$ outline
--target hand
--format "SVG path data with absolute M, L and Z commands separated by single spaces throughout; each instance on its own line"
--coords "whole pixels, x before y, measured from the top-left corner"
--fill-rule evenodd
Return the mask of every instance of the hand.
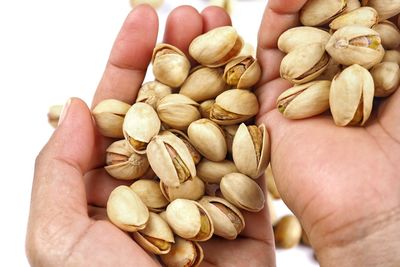
M 365 127 L 336 127 L 330 115 L 323 115 L 304 120 L 292 121 L 285 119 L 275 108 L 275 102 L 280 93 L 291 86 L 287 82 L 279 78 L 279 65 L 284 54 L 277 49 L 277 39 L 285 30 L 298 25 L 298 12 L 306 0 L 292 0 L 286 1 L 270 0 L 266 9 L 259 33 L 258 56 L 263 68 L 263 78 L 257 91 L 262 107 L 257 121 L 265 123 L 270 133 L 272 143 L 271 148 L 272 166 L 277 185 L 284 201 L 300 220 L 314 248 L 322 266 L 400 266 L 398 250 L 400 246 L 400 116 L 398 108 L 400 104 L 400 90 L 390 97 L 376 104 L 376 111 L 369 120 Z
M 105 208 L 109 193 L 118 185 L 131 183 L 118 181 L 110 177 L 102 167 L 105 161 L 105 150 L 112 141 L 97 134 L 89 109 L 81 100 L 72 98 L 66 106 L 58 127 L 49 141 L 37 158 L 32 193 L 32 198 L 26 245 L 28 258 L 32 266 L 159 266 L 159 264 L 127 235 L 112 224 L 106 218 Z M 144 78 L 157 37 L 158 21 L 156 13 L 148 6 L 139 6 L 129 14 L 116 40 L 103 76 L 93 100 L 93 107 L 102 100 L 108 98 L 115 98 L 132 104 Z M 218 239 L 201 244 L 206 255 L 202 266 L 274 266 L 273 236 L 267 208 L 256 214 L 245 213 L 246 228 L 239 239 L 233 242 Z M 187 54 L 189 43 L 197 36 L 215 27 L 230 24 L 230 18 L 219 8 L 207 8 L 200 14 L 193 8 L 186 6 L 178 8 L 172 12 L 167 20 L 165 42 L 175 45 Z

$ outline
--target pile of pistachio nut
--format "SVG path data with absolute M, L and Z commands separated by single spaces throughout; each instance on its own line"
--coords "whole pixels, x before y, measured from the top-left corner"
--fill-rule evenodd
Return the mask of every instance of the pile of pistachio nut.
M 111 222 L 121 229 L 130 233 L 136 242 L 146 250 L 157 255 L 166 266 L 198 266 L 203 258 L 203 251 L 198 242 L 207 241 L 215 235 L 230 240 L 236 239 L 246 225 L 241 210 L 257 212 L 263 209 L 265 201 L 263 191 L 255 180 L 263 174 L 269 162 L 270 152 L 269 135 L 264 125 L 254 126 L 254 117 L 259 111 L 258 99 L 251 89 L 261 77 L 261 69 L 256 59 L 251 55 L 242 55 L 244 42 L 233 27 L 226 26 L 214 29 L 194 39 L 189 48 L 190 55 L 196 62 L 194 68 L 183 52 L 170 44 L 158 44 L 153 51 L 152 66 L 155 80 L 143 84 L 133 105 L 114 99 L 103 100 L 92 111 L 98 130 L 102 135 L 121 139 L 114 142 L 107 148 L 105 169 L 114 179 L 133 180 L 131 186 L 118 186 L 111 192 L 107 204 L 107 214 Z
M 282 78 L 290 82 L 293 87 L 282 93 L 277 100 L 277 109 L 288 119 L 301 119 L 310 117 L 323 113 L 329 109 L 336 125 L 340 126 L 355 125 L 364 125 L 370 116 L 373 107 L 374 97 L 380 98 L 389 96 L 399 87 L 400 75 L 400 54 L 398 50 L 400 42 L 400 32 L 396 24 L 392 22 L 400 12 L 400 0 L 365 0 L 361 3 L 357 0 L 309 0 L 302 8 L 299 15 L 302 26 L 292 28 L 283 33 L 278 40 L 278 49 L 287 54 L 283 59 L 280 66 L 280 74 Z

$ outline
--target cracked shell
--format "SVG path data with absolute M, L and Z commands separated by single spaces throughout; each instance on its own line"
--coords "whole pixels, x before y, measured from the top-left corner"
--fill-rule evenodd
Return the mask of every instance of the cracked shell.
M 182 183 L 177 187 L 172 187 L 166 186 L 161 180 L 160 185 L 159 184 L 162 193 L 168 201 L 172 201 L 179 198 L 193 200 L 197 200 L 201 198 L 205 193 L 205 187 L 204 183 L 201 179 L 196 176 L 192 179 L 186 181 Z
M 225 160 L 217 162 L 211 161 L 206 159 L 202 159 L 202 160 L 197 166 L 197 174 L 204 182 L 208 183 L 219 184 L 223 176 L 230 173 L 237 172 L 238 172 L 236 166 L 233 162 L 229 160 Z
M 224 70 L 223 77 L 227 84 L 234 87 L 238 89 L 248 89 L 254 85 L 258 82 L 261 76 L 261 68 L 257 60 L 250 56 L 246 56 L 242 57 L 238 57 L 232 60 L 226 65 Z
M 137 194 L 148 208 L 151 211 L 155 212 L 159 212 L 163 210 L 170 203 L 164 196 L 160 189 L 158 181 L 152 180 L 142 179 L 137 181 L 136 181 L 130 186 L 133 191 Z
M 354 25 L 360 25 L 364 26 L 369 27 L 369 28 L 378 23 L 378 14 L 376 10 L 370 7 L 361 7 L 347 13 L 341 15 L 334 19 L 329 25 L 329 27 L 333 30 L 337 30 L 345 26 Z
M 400 13 L 400 0 L 362 0 L 363 7 L 364 6 L 369 6 L 373 8 L 378 12 L 379 16 L 379 20 L 382 21 L 392 17 Z
M 160 99 L 167 95 L 168 95 L 172 93 L 172 88 L 160 82 L 156 81 L 151 81 L 142 85 L 142 86 L 139 90 L 136 102 L 141 102 L 146 103 L 150 105 L 155 109 L 157 108 L 157 104 Z
M 170 251 L 168 254 L 160 255 L 162 262 L 168 267 L 179 267 L 183 266 L 188 267 L 198 267 L 201 263 L 204 257 L 203 251 L 200 245 L 196 242 L 184 239 L 178 236 L 175 236 L 175 242 L 172 246 Z

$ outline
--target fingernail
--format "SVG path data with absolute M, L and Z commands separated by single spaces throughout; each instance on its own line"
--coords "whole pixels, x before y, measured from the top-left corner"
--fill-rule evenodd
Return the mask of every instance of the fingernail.
M 70 97 L 63 107 L 60 117 L 59 118 L 58 125 L 59 127 L 65 118 L 68 112 L 72 99 Z

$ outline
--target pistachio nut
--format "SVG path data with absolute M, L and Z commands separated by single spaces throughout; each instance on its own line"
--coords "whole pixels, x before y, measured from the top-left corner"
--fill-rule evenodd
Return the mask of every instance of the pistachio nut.
M 153 71 L 154 77 L 159 81 L 173 88 L 176 88 L 182 85 L 189 73 L 191 65 L 189 61 L 183 52 L 176 47 L 171 45 L 161 43 L 163 44 L 159 44 L 154 48 L 152 57 Z
M 374 66 L 370 71 L 374 81 L 375 88 L 375 92 L 374 96 L 379 97 L 386 97 L 390 95 L 395 92 L 398 88 L 400 83 L 400 69 L 398 64 L 394 62 L 383 62 Z
M 378 23 L 378 14 L 376 10 L 370 7 L 361 7 L 346 13 L 345 13 L 339 16 L 332 21 L 329 25 L 330 28 L 335 31 L 336 30 L 345 26 L 354 25 L 360 25 L 365 26 L 370 28 L 374 25 Z
M 150 212 L 149 215 L 149 221 L 144 229 L 133 233 L 133 238 L 141 247 L 150 252 L 158 255 L 163 254 L 167 254 L 170 250 L 173 243 L 175 242 L 173 233 L 171 229 L 165 221 L 156 213 Z
M 400 0 L 362 0 L 363 7 L 364 6 L 369 6 L 373 8 L 378 12 L 379 16 L 379 20 L 382 21 L 392 17 L 400 13 Z
M 159 102 L 157 108 L 157 112 L 159 117 L 161 121 L 172 128 L 182 130 L 186 130 L 190 123 L 201 118 L 200 113 L 198 109 L 199 104 L 188 97 L 184 95 L 180 94 L 171 94 L 162 98 Z
M 242 173 L 254 179 L 255 179 L 262 175 L 269 163 L 270 148 L 269 135 L 263 123 L 259 126 L 253 125 L 246 126 L 243 122 L 238 129 L 233 140 L 232 149 L 232 154 L 233 160 L 238 170 Z
M 278 47 L 281 51 L 285 53 L 289 53 L 297 48 L 315 43 L 319 43 L 325 46 L 329 39 L 331 35 L 326 31 L 318 28 L 305 26 L 300 26 L 298 27 L 290 28 L 280 35 L 278 42 Z M 307 36 L 307 38 L 304 37 Z
M 159 212 L 163 210 L 169 203 L 169 202 L 164 196 L 160 189 L 158 181 L 152 180 L 143 179 L 136 181 L 130 186 L 133 191 L 137 194 L 150 211 Z
M 255 94 L 247 90 L 237 89 L 232 89 L 224 92 L 219 95 L 215 100 L 215 102 L 211 109 L 210 115 L 210 119 L 220 125 L 231 125 L 243 122 L 254 116 L 258 113 L 259 109 L 259 104 L 257 98 Z
M 164 131 L 152 139 L 147 148 L 147 156 L 151 167 L 160 179 L 165 185 L 174 187 L 178 186 L 185 181 L 196 176 L 196 168 L 192 157 L 187 147 L 183 141 L 172 133 Z
M 286 215 L 279 220 L 274 227 L 274 232 L 275 242 L 277 247 L 284 248 L 291 248 L 299 244 L 302 234 L 302 228 L 300 223 L 296 217 L 292 215 Z
M 369 71 L 358 65 L 353 65 L 348 67 L 334 78 L 331 85 L 329 102 L 332 115 L 336 124 L 340 126 L 353 125 L 363 125 L 368 119 L 372 109 L 374 93 L 374 81 Z
M 276 185 L 274 177 L 272 170 L 271 164 L 269 164 L 265 172 L 265 175 L 266 183 L 268 191 L 273 198 L 276 199 L 281 199 L 281 197 Z
M 346 7 L 343 12 L 343 13 L 347 13 L 360 7 L 361 7 L 361 4 L 359 0 L 347 0 L 346 3 Z
M 223 132 L 224 130 L 225 140 L 226 140 L 228 153 L 232 153 L 232 149 L 233 139 L 236 133 L 239 126 L 240 125 L 234 124 L 236 125 L 230 125 L 222 126 Z
M 234 87 L 238 89 L 247 89 L 251 87 L 256 84 L 259 80 L 261 76 L 261 68 L 257 60 L 251 56 L 242 56 L 244 57 L 239 57 L 232 59 L 234 60 L 229 61 L 224 70 L 223 77 L 227 84 Z
M 139 154 L 134 151 L 125 139 L 113 142 L 106 150 L 106 163 L 105 170 L 113 177 L 117 179 L 126 180 L 130 180 L 139 178 L 145 174 L 149 168 L 149 164 L 146 155 Z
M 285 91 L 278 97 L 277 102 L 277 107 L 280 112 L 287 118 L 292 119 L 302 119 L 307 118 L 323 113 L 329 109 L 329 96 L 331 81 L 325 80 L 320 81 L 315 81 L 300 85 L 295 86 Z
M 305 4 L 300 11 L 300 20 L 303 25 L 308 26 L 318 26 L 323 25 L 327 23 L 340 14 L 345 10 L 346 6 L 346 0 L 332 0 L 328 1 L 324 0 L 308 0 Z
M 196 165 L 200 162 L 201 158 L 201 155 L 191 143 L 189 137 L 183 132 L 179 130 L 174 129 L 170 129 L 169 132 L 173 133 L 175 135 L 183 141 L 187 147 L 192 157 L 195 164 Z
M 233 162 L 229 160 L 225 160 L 217 162 L 211 161 L 207 159 L 203 158 L 199 164 L 197 166 L 197 174 L 204 182 L 208 183 L 219 184 L 223 176 L 230 173 L 237 172 L 238 172 L 236 166 Z
M 179 93 L 185 95 L 193 100 L 198 102 L 214 98 L 224 91 L 227 87 L 223 78 L 223 68 L 217 68 L 199 67 L 192 72 L 185 81 L 181 87 Z
M 300 46 L 295 49 L 284 57 L 281 63 L 280 68 L 280 73 L 281 77 L 290 82 L 296 84 L 300 84 L 308 82 L 315 79 L 317 77 L 326 69 L 329 64 L 330 60 L 329 55 L 325 51 L 325 46 L 321 43 L 307 44 L 309 45 Z
M 131 105 L 115 99 L 105 99 L 97 104 L 92 113 L 94 119 L 98 130 L 103 136 L 115 138 L 122 138 L 124 137 L 122 128 L 124 120 L 125 115 L 128 111 L 130 109 Z
M 179 237 L 180 236 L 175 236 L 175 242 L 172 246 L 170 251 L 168 254 L 160 255 L 161 261 L 168 267 L 198 267 L 204 258 L 204 254 L 202 249 L 200 245 L 196 242 L 184 239 Z
M 139 90 L 136 102 L 142 102 L 146 103 L 150 105 L 155 109 L 157 108 L 157 104 L 159 100 L 165 96 L 171 94 L 172 92 L 172 88 L 160 82 L 156 81 L 149 81 L 151 82 L 144 83 L 140 89 Z
M 243 174 L 239 173 L 231 173 L 224 176 L 221 180 L 220 185 L 220 189 L 224 198 L 237 207 L 251 212 L 257 212 L 263 209 L 265 200 L 263 191 L 260 187 L 254 180 L 247 176 Z
M 215 102 L 214 98 L 209 100 L 203 101 L 204 102 L 200 103 L 199 110 L 202 118 L 205 118 L 210 119 L 210 112 L 212 107 Z
M 111 222 L 124 231 L 133 232 L 144 229 L 149 219 L 149 212 L 146 206 L 139 197 L 131 188 L 127 186 L 122 185 L 117 187 L 113 190 L 109 196 L 107 203 L 107 215 Z
M 354 25 L 341 28 L 334 33 L 326 46 L 326 50 L 337 63 L 348 66 L 354 64 L 360 65 L 368 69 L 381 61 L 384 55 L 384 50 L 381 44 L 381 39 L 376 31 L 364 26 Z
M 241 56 L 249 56 L 256 57 L 256 55 L 254 47 L 251 43 L 245 42 L 244 45 L 241 50 L 239 54 L 238 53 L 238 57 Z
M 395 63 L 400 64 L 400 51 L 394 50 L 386 50 L 385 52 L 384 59 L 383 57 L 382 62 L 397 62 Z
M 57 128 L 58 124 L 59 118 L 63 109 L 63 105 L 54 105 L 50 106 L 50 107 L 47 115 L 49 124 L 54 128 Z
M 184 199 L 176 199 L 170 203 L 167 207 L 166 212 L 168 223 L 175 233 L 180 236 L 187 239 L 194 241 L 205 241 L 211 238 L 213 234 L 214 230 L 212 222 L 210 217 L 207 211 L 198 203 L 196 201 Z
M 230 240 L 234 240 L 241 233 L 245 226 L 245 221 L 243 216 L 239 209 L 234 206 L 223 198 L 215 197 L 204 196 L 199 202 L 207 211 L 209 214 L 213 223 L 214 229 L 214 234 Z
M 197 150 L 198 152 L 206 158 L 213 161 L 220 161 L 226 158 L 227 150 L 224 134 L 221 128 L 217 124 L 212 121 L 208 119 L 200 119 L 191 123 L 188 128 L 188 136 L 191 143 Z
M 398 28 L 395 24 L 391 22 L 386 20 L 381 22 L 373 27 L 371 28 L 374 30 L 378 33 L 381 39 L 382 46 L 386 49 L 396 49 L 399 47 L 400 43 L 400 32 Z
M 197 37 L 192 41 L 189 47 L 189 52 L 192 57 L 198 62 L 202 65 L 210 67 L 216 67 L 224 65 L 232 58 L 236 57 L 240 52 L 244 44 L 243 40 L 238 34 L 236 30 L 231 26 L 222 26 L 209 31 L 208 32 Z
M 173 187 L 167 186 L 161 181 L 159 186 L 161 189 L 161 191 L 167 200 L 171 202 L 172 201 L 179 198 L 185 199 L 196 200 L 200 199 L 205 193 L 205 185 L 203 181 L 199 178 L 198 177 L 194 177 L 194 178 L 186 181 L 182 183 L 177 187 Z

